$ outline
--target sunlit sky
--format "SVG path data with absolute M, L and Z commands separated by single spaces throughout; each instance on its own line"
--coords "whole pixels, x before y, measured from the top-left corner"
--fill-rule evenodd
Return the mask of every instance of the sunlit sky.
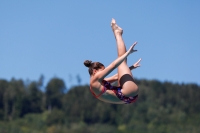
M 78 1 L 72 0 L 46 1 L 48 0 L 38 1 L 22 0 L 18 1 L 14 0 L 5 1 L 1 0 L 0 3 L 0 79 L 12 80 L 12 78 L 26 80 L 37 81 L 42 74 L 46 83 L 52 78 L 57 77 L 63 79 L 68 87 L 77 84 L 76 76 L 79 75 L 81 79 L 81 84 L 89 84 L 89 76 L 87 68 L 83 64 L 84 60 L 88 59 L 94 61 L 100 61 L 106 66 L 117 58 L 116 44 L 114 36 L 110 27 L 111 18 L 115 18 L 119 26 L 123 28 L 124 32 L 123 36 L 127 49 L 136 41 L 139 41 L 135 49 L 139 50 L 128 57 L 128 65 L 131 65 L 142 57 L 141 67 L 132 71 L 134 76 L 138 79 L 158 80 L 162 82 L 167 81 L 175 83 L 195 83 L 200 85 L 200 5 L 200 1 L 196 0 L 170 0 L 166 1 L 154 0 L 144 0 L 118 1 L 114 0 L 106 1 L 82 0 Z M 116 73 L 116 70 L 109 75 Z

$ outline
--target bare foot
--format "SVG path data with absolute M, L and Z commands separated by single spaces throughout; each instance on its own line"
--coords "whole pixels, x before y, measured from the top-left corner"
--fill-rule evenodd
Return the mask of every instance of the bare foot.
M 111 22 L 111 26 L 113 31 L 115 34 L 118 33 L 122 35 L 123 31 L 123 29 L 119 27 L 116 23 L 115 19 L 112 18 Z

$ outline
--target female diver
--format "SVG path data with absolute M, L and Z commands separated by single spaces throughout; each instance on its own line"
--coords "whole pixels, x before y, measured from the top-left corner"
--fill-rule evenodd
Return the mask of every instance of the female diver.
M 111 25 L 112 29 L 116 40 L 118 53 L 118 58 L 111 63 L 111 64 L 106 67 L 101 63 L 99 62 L 93 62 L 89 60 L 85 60 L 84 65 L 90 69 L 88 69 L 90 76 L 90 90 L 93 95 L 100 100 L 106 102 L 116 104 L 128 104 L 132 103 L 136 101 L 138 97 L 138 87 L 135 83 L 131 71 L 132 69 L 137 67 L 140 66 L 139 63 L 141 59 L 136 62 L 133 66 L 129 67 L 128 67 L 126 62 L 127 60 L 128 55 L 138 50 L 134 50 L 134 46 L 138 43 L 136 42 L 130 47 L 128 51 L 126 51 L 126 48 L 123 40 L 122 37 L 123 30 L 117 25 L 115 20 L 113 19 L 112 18 Z M 118 73 L 113 76 L 106 78 L 105 77 L 112 72 L 115 68 L 118 68 Z M 118 81 L 118 86 L 114 86 L 110 84 L 116 81 Z

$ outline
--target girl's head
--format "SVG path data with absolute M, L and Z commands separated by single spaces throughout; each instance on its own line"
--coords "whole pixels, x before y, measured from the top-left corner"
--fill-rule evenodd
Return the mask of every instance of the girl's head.
M 87 61 L 84 61 L 84 65 L 89 68 L 88 71 L 91 77 L 91 75 L 92 75 L 94 71 L 98 71 L 100 69 L 104 69 L 105 68 L 103 64 L 99 62 L 93 62 L 89 60 L 85 60 Z

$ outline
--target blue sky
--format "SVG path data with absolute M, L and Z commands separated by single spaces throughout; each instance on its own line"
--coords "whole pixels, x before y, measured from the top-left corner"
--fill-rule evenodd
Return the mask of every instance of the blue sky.
M 83 64 L 84 60 L 89 59 L 93 61 L 100 61 L 106 66 L 117 58 L 116 43 L 110 25 L 111 18 L 115 18 L 118 24 L 123 28 L 124 32 L 123 37 L 128 49 L 135 41 L 139 41 L 135 48 L 139 51 L 128 56 L 128 66 L 137 61 L 141 57 L 141 67 L 133 71 L 133 75 L 139 79 L 155 79 L 161 81 L 169 81 L 175 83 L 195 83 L 200 84 L 200 16 L 200 1 L 178 0 L 163 1 L 155 0 L 109 1 L 95 1 L 89 0 L 75 1 L 71 0 L 49 1 L 32 1 L 22 0 L 18 1 L 12 0 L 7 1 L 0 1 L 0 79 L 10 80 L 11 78 L 35 81 L 39 79 L 40 75 L 44 75 L 46 84 L 52 77 L 57 77 L 63 79 L 67 86 L 77 85 L 76 76 L 79 75 L 82 80 L 82 84 L 89 84 L 89 75 L 87 69 Z M 111 75 L 118 71 L 113 71 Z

